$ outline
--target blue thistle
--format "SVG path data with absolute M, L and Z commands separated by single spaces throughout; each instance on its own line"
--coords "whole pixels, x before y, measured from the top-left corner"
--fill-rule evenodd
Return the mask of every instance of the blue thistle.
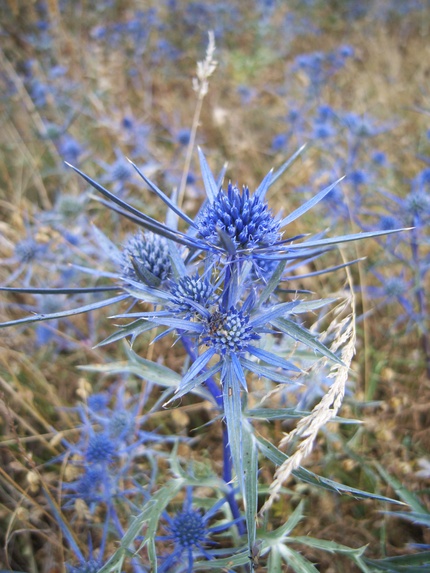
M 66 497 L 73 499 L 82 499 L 91 504 L 104 498 L 103 491 L 105 489 L 106 481 L 106 473 L 105 468 L 98 465 L 90 465 L 84 469 L 84 473 L 79 478 L 72 482 L 63 484 L 64 489 L 69 492 Z
M 256 247 L 268 247 L 276 243 L 282 237 L 279 231 L 280 225 L 279 220 L 275 219 L 266 202 L 257 195 L 250 196 L 248 187 L 243 186 L 241 193 L 237 186 L 229 183 L 227 194 L 221 189 L 212 203 L 207 204 L 203 209 L 197 220 L 198 234 L 209 243 L 219 247 L 223 247 L 223 242 L 219 232 L 223 231 L 229 236 L 238 250 L 250 250 Z
M 426 192 L 422 191 L 414 191 L 409 193 L 405 200 L 405 204 L 406 212 L 412 216 L 422 218 L 423 216 L 430 215 L 430 196 Z
M 194 546 L 200 546 L 204 540 L 206 535 L 206 530 L 204 521 L 202 515 L 196 510 L 180 511 L 172 521 L 170 528 L 172 537 L 177 544 L 184 549 L 192 548 Z
M 232 306 L 226 313 L 220 309 L 211 314 L 207 321 L 202 341 L 208 346 L 213 347 L 218 354 L 222 355 L 234 353 L 239 355 L 245 351 L 252 340 L 257 340 L 261 337 L 253 330 L 253 326 L 249 324 L 250 315 Z
M 399 228 L 400 225 L 398 221 L 395 216 L 389 215 L 381 215 L 380 218 L 378 228 L 382 230 L 392 230 L 398 228 Z
M 129 412 L 125 410 L 121 410 L 116 412 L 113 412 L 112 416 L 109 420 L 108 425 L 108 429 L 110 436 L 114 438 L 125 439 L 129 433 L 134 430 L 134 423 L 135 421 L 133 415 Z
M 210 522 L 216 514 L 226 502 L 225 498 L 218 501 L 205 513 L 193 508 L 192 489 L 188 487 L 182 509 L 173 517 L 164 511 L 163 515 L 167 523 L 166 529 L 167 535 L 156 537 L 160 541 L 167 541 L 174 544 L 174 548 L 170 555 L 166 556 L 158 568 L 159 573 L 173 572 L 177 573 L 182 572 L 193 573 L 196 558 L 201 557 L 212 561 L 215 557 L 211 552 L 210 546 L 218 545 L 211 539 L 212 535 L 226 530 L 233 526 L 238 520 L 227 522 L 217 526 L 211 526 Z
M 176 136 L 176 140 L 181 146 L 185 146 L 188 145 L 189 141 L 190 141 L 191 133 L 189 129 L 185 128 L 180 128 L 182 129 L 179 129 L 177 134 Z
M 381 302 L 377 304 L 377 309 L 391 302 L 396 301 L 402 306 L 405 312 L 402 314 L 398 315 L 396 322 L 399 322 L 406 319 L 409 320 L 414 316 L 413 306 L 408 299 L 408 295 L 413 286 L 412 281 L 406 279 L 403 272 L 399 275 L 393 274 L 387 278 L 380 274 L 376 269 L 372 269 L 372 272 L 379 281 L 382 286 L 368 286 L 366 290 L 367 294 L 374 300 L 381 299 Z
M 87 449 L 85 453 L 86 462 L 97 464 L 109 464 L 113 462 L 116 455 L 117 448 L 110 435 L 102 432 L 92 434 L 89 440 Z
M 384 289 L 387 297 L 400 299 L 404 295 L 408 292 L 409 286 L 402 276 L 393 276 L 386 278 L 385 285 Z
M 46 248 L 42 245 L 38 244 L 35 240 L 29 237 L 17 243 L 15 247 L 15 257 L 22 263 L 29 263 L 36 259 Z
M 198 273 L 197 273 L 192 276 L 185 276 L 180 278 L 177 283 L 172 283 L 170 291 L 172 296 L 171 299 L 172 304 L 180 311 L 185 312 L 196 311 L 195 303 L 206 307 L 211 304 L 212 299 L 214 292 L 214 288 L 208 279 L 200 277 Z
M 273 137 L 272 141 L 271 146 L 272 151 L 277 152 L 282 150 L 286 148 L 289 138 L 288 134 L 283 133 L 277 135 Z
M 145 176 L 135 164 L 131 165 L 148 186 L 170 208 L 174 215 L 180 217 L 190 228 L 188 233 L 180 232 L 175 224 L 164 224 L 143 213 L 108 190 L 75 167 L 72 168 L 109 201 L 109 207 L 150 232 L 145 235 L 138 233 L 127 244 L 122 255 L 118 250 L 102 233 L 98 233 L 102 246 L 122 271 L 120 277 L 106 272 L 106 276 L 123 279 L 121 287 L 112 286 L 66 289 L 25 289 L 6 287 L 0 289 L 15 292 L 23 291 L 41 294 L 67 294 L 88 292 L 105 292 L 123 289 L 122 293 L 111 298 L 69 310 L 43 315 L 36 315 L 2 323 L 0 327 L 60 318 L 86 312 L 113 304 L 129 298 L 136 298 L 158 304 L 175 303 L 175 297 L 161 288 L 171 272 L 180 277 L 187 276 L 186 264 L 181 255 L 188 249 L 185 261 L 200 264 L 205 253 L 205 269 L 215 268 L 217 263 L 221 264 L 217 288 L 223 286 L 222 305 L 225 310 L 236 306 L 240 297 L 249 286 L 249 275 L 240 280 L 242 264 L 249 262 L 248 269 L 254 267 L 254 276 L 264 274 L 264 266 L 259 266 L 259 261 L 295 261 L 318 256 L 333 245 L 388 233 L 381 231 L 353 234 L 338 237 L 309 239 L 299 242 L 304 236 L 300 235 L 281 240 L 281 230 L 301 216 L 323 199 L 339 182 L 330 185 L 283 218 L 274 217 L 265 200 L 267 191 L 301 153 L 303 146 L 275 172 L 269 171 L 252 195 L 246 185 L 241 191 L 230 183 L 226 194 L 221 188 L 221 183 L 216 181 L 201 150 L 199 154 L 203 181 L 207 197 L 205 205 L 195 221 L 183 212 L 178 205 Z M 205 324 L 197 322 L 193 330 L 194 335 L 204 334 Z M 211 313 L 206 306 L 198 309 L 205 321 Z M 137 322 L 135 333 L 129 330 L 128 334 L 135 336 L 141 332 L 142 322 Z M 172 329 L 178 328 L 180 323 L 166 322 L 162 323 Z M 138 316 L 128 313 L 132 317 L 146 319 L 149 314 Z M 190 329 L 190 321 L 184 321 L 185 331 Z M 268 282 L 269 276 L 260 281 L 259 287 Z M 174 243 L 182 245 L 181 252 Z
M 151 286 L 159 286 L 162 282 L 168 278 L 171 272 L 171 264 L 168 247 L 166 240 L 152 233 L 146 233 L 138 232 L 131 237 L 126 244 L 123 251 L 123 273 L 125 277 L 137 282 L 142 282 Z
M 75 219 L 83 213 L 85 205 L 85 199 L 73 197 L 72 195 L 62 194 L 58 196 L 55 205 L 55 215 L 60 216 L 60 218 L 68 220 Z
M 376 165 L 381 166 L 387 166 L 388 161 L 385 153 L 377 150 L 372 155 L 372 160 Z
M 24 273 L 24 278 L 20 280 L 28 287 L 32 279 L 33 274 L 38 265 L 42 263 L 47 267 L 46 263 L 51 262 L 52 258 L 51 254 L 49 250 L 51 246 L 50 243 L 41 243 L 37 238 L 38 228 L 33 226 L 24 220 L 26 232 L 26 237 L 16 243 L 14 247 L 13 255 L 8 258 L 0 259 L 0 265 L 16 265 L 15 269 L 9 276 L 6 284 L 10 284 Z
M 87 405 L 89 410 L 93 412 L 101 412 L 106 410 L 108 406 L 109 402 L 109 398 L 106 394 L 102 393 L 91 394 L 87 399 Z
M 70 162 L 77 163 L 81 154 L 82 154 L 83 150 L 82 146 L 71 136 L 67 134 L 65 134 L 59 144 L 59 152 L 63 159 Z
M 110 172 L 110 176 L 113 181 L 125 182 L 130 179 L 132 175 L 132 171 L 129 164 L 122 159 L 118 159 L 111 167 Z

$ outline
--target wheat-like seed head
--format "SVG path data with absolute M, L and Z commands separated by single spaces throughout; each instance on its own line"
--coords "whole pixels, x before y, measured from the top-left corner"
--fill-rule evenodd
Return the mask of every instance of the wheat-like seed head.
M 280 449 L 296 439 L 301 440 L 294 454 L 290 457 L 277 469 L 274 480 L 270 487 L 270 496 L 262 508 L 262 512 L 269 509 L 277 497 L 281 488 L 293 471 L 300 466 L 304 458 L 311 453 L 319 430 L 337 414 L 343 401 L 349 370 L 355 351 L 356 332 L 355 325 L 355 313 L 354 294 L 345 299 L 343 308 L 351 307 L 351 311 L 346 318 L 333 322 L 337 332 L 330 349 L 333 353 L 342 347 L 341 356 L 344 365 L 335 364 L 331 367 L 329 377 L 335 379 L 327 392 L 309 415 L 301 419 L 294 430 L 284 436 L 279 445 Z

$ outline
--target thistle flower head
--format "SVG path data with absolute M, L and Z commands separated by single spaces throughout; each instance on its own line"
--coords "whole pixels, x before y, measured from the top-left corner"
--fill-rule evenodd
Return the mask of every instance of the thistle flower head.
M 226 502 L 225 498 L 218 500 L 204 513 L 198 509 L 193 509 L 192 489 L 187 487 L 187 492 L 182 509 L 173 516 L 163 512 L 164 517 L 167 522 L 165 528 L 167 535 L 159 536 L 158 540 L 168 542 L 173 546 L 172 552 L 164 557 L 158 568 L 160 573 L 166 573 L 174 571 L 186 571 L 190 573 L 198 569 L 196 565 L 196 559 L 201 556 L 206 560 L 211 560 L 216 556 L 209 547 L 217 545 L 216 541 L 212 539 L 212 535 L 229 529 L 235 522 L 230 521 L 213 525 L 209 523 Z
M 89 466 L 85 468 L 84 473 L 74 482 L 64 484 L 64 488 L 72 492 L 71 496 L 74 497 L 90 500 L 96 499 L 99 495 L 105 476 L 105 469 L 98 466 Z
M 404 295 L 408 288 L 408 285 L 401 276 L 392 276 L 386 280 L 385 285 L 385 292 L 388 297 L 400 297 Z
M 63 159 L 69 162 L 77 163 L 79 158 L 83 151 L 82 147 L 74 138 L 67 134 L 65 134 L 60 142 L 59 147 L 59 152 Z
M 382 215 L 380 218 L 378 227 L 382 230 L 390 230 L 395 229 L 400 227 L 400 224 L 398 220 L 394 216 L 390 215 Z
M 123 182 L 127 181 L 132 177 L 133 171 L 129 163 L 119 157 L 110 168 L 110 176 L 113 181 L 118 181 Z
M 185 128 L 180 128 L 176 136 L 176 140 L 181 146 L 185 146 L 188 145 L 189 141 L 190 141 L 191 133 L 189 129 Z
M 116 447 L 111 437 L 106 433 L 100 432 L 94 434 L 90 437 L 85 455 L 86 461 L 90 463 L 110 463 L 112 462 L 116 452 Z
M 129 432 L 133 430 L 134 423 L 134 418 L 132 414 L 125 410 L 113 412 L 112 418 L 109 420 L 108 427 L 109 434 L 114 438 L 125 438 Z
M 214 347 L 217 353 L 223 355 L 233 353 L 237 354 L 245 351 L 248 346 L 250 341 L 260 338 L 249 323 L 249 315 L 241 310 L 232 307 L 227 311 L 217 310 L 211 315 L 207 321 L 206 330 L 203 340 L 206 345 Z
M 92 412 L 99 412 L 104 411 L 107 407 L 109 402 L 109 398 L 106 394 L 100 393 L 96 393 L 88 396 L 87 401 L 88 410 Z
M 430 213 L 430 197 L 427 193 L 420 191 L 410 192 L 406 199 L 405 203 L 406 210 L 410 215 L 415 216 L 422 216 Z
M 59 214 L 62 218 L 67 219 L 74 219 L 83 212 L 85 204 L 83 200 L 77 198 L 71 195 L 61 194 L 57 199 L 55 207 L 55 212 Z
M 203 516 L 198 512 L 200 511 L 190 509 L 181 512 L 177 514 L 170 525 L 171 535 L 176 542 L 181 548 L 186 549 L 199 545 L 205 538 L 207 533 Z
M 355 185 L 362 185 L 366 183 L 368 179 L 367 175 L 366 174 L 363 170 L 354 170 L 349 174 L 348 179 L 352 183 Z
M 261 200 L 257 195 L 250 196 L 248 187 L 244 186 L 241 193 L 238 187 L 229 183 L 227 192 L 220 190 L 212 203 L 207 204 L 201 213 L 197 221 L 198 233 L 210 243 L 216 246 L 223 246 L 219 234 L 219 230 L 225 232 L 231 239 L 237 249 L 249 250 L 258 247 L 268 247 L 280 240 L 279 221 L 275 219 L 266 202 Z
M 382 166 L 386 166 L 387 164 L 387 158 L 385 153 L 381 151 L 377 150 L 372 155 L 372 161 L 377 165 Z
M 146 233 L 138 232 L 131 237 L 126 244 L 123 253 L 123 270 L 124 276 L 138 282 L 143 282 L 152 286 L 157 286 L 163 281 L 167 279 L 171 271 L 171 262 L 169 256 L 168 246 L 166 240 L 159 236 L 149 232 Z
M 208 280 L 201 277 L 197 273 L 194 275 L 181 277 L 177 283 L 173 283 L 171 290 L 173 304 L 181 311 L 186 312 L 194 311 L 195 309 L 190 301 L 206 306 L 211 303 L 210 302 L 214 292 L 214 288 Z
M 20 262 L 24 263 L 28 263 L 32 261 L 40 254 L 44 247 L 37 243 L 33 238 L 29 237 L 17 243 L 15 247 L 15 255 Z

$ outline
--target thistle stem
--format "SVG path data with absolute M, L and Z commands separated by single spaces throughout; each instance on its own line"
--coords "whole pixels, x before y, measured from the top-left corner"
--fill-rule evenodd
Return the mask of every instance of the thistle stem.
M 226 425 L 223 421 L 223 478 L 229 489 L 226 498 L 232 513 L 233 519 L 238 519 L 237 525 L 238 531 L 240 535 L 245 535 L 246 531 L 243 520 L 240 519 L 241 515 L 235 497 L 234 490 L 230 485 L 232 478 L 232 465 L 230 447 L 228 441 L 228 434 Z
M 234 493 L 234 489 L 231 485 L 232 477 L 232 462 L 230 449 L 229 445 L 227 428 L 224 421 L 222 425 L 223 439 L 223 479 L 228 488 L 226 498 L 232 513 L 233 519 L 238 519 L 237 526 L 239 535 L 244 535 L 246 531 L 241 515 Z M 213 377 L 209 377 L 205 382 L 207 388 L 213 397 L 220 411 L 224 412 L 223 399 L 219 387 Z M 196 353 L 192 347 L 190 340 L 186 337 L 182 337 L 182 342 L 187 353 L 194 362 L 197 357 Z

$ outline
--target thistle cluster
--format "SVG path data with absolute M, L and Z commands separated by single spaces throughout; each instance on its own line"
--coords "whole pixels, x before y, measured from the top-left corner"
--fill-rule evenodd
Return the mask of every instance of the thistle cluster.
M 72 309 L 10 321 L 2 326 L 62 318 L 123 302 L 127 304 L 125 312 L 115 314 L 112 318 L 126 320 L 101 345 L 129 338 L 134 342 L 142 333 L 157 329 L 156 342 L 167 335 L 181 342 L 187 357 L 186 366 L 180 374 L 161 364 L 147 360 L 129 350 L 133 364 L 130 371 L 139 372 L 147 384 L 165 387 L 155 406 L 168 406 L 190 393 L 210 401 L 223 421 L 223 447 L 222 498 L 207 512 L 195 510 L 188 491 L 183 509 L 172 518 L 163 510 L 168 500 L 189 483 L 176 463 L 175 475 L 179 476 L 166 494 L 155 491 L 158 463 L 162 454 L 154 445 L 181 439 L 142 430 L 146 417 L 140 415 L 140 403 L 126 398 L 121 385 L 114 396 L 95 395 L 77 409 L 81 422 L 76 443 L 63 440 L 66 455 L 74 468 L 73 477 L 65 486 L 65 508 L 69 509 L 79 500 L 85 503 L 92 515 L 105 515 L 100 554 L 101 560 L 109 531 L 125 536 L 118 511 L 127 507 L 132 511 L 145 504 L 139 518 L 146 542 L 170 541 L 174 550 L 158 560 L 152 557 L 151 566 L 162 572 L 172 571 L 177 559 L 184 564 L 174 570 L 192 572 L 196 560 L 213 560 L 211 534 L 235 526 L 240 537 L 245 535 L 249 555 L 256 542 L 257 481 L 259 441 L 252 424 L 254 414 L 247 409 L 247 396 L 256 378 L 263 378 L 270 384 L 297 388 L 303 369 L 300 359 L 283 356 L 273 351 L 275 339 L 289 340 L 290 348 L 299 345 L 310 354 L 322 357 L 339 367 L 344 367 L 343 360 L 300 323 L 299 315 L 325 307 L 331 300 L 300 300 L 298 286 L 294 290 L 282 288 L 294 273 L 297 281 L 309 275 L 297 272 L 336 244 L 388 233 L 381 231 L 346 235 L 338 237 L 289 235 L 287 226 L 324 199 L 337 183 L 328 186 L 286 216 L 273 213 L 266 199 L 267 192 L 302 150 L 276 171 L 270 171 L 254 191 L 215 178 L 203 153 L 199 152 L 206 199 L 195 219 L 191 218 L 132 163 L 132 167 L 148 186 L 169 208 L 165 224 L 150 217 L 79 170 L 73 167 L 104 198 L 103 203 L 141 228 L 122 245 L 117 245 L 95 227 L 93 233 L 103 262 L 112 264 L 111 270 L 87 268 L 88 274 L 109 278 L 113 285 L 71 289 L 24 289 L 35 294 L 97 294 L 115 291 L 113 296 Z M 208 523 L 223 504 L 228 506 L 231 519 L 213 529 Z M 156 530 L 152 520 L 159 520 L 165 515 L 167 536 L 154 537 Z M 123 549 L 129 552 L 141 530 L 133 526 L 134 536 Z M 133 558 L 133 568 L 138 573 L 146 570 Z M 186 231 L 179 230 L 178 219 L 188 226 Z M 241 511 L 237 496 L 242 497 L 245 510 Z M 3 290 L 21 290 L 3 286 Z M 334 270 L 326 267 L 320 273 Z
M 166 443 L 166 437 L 153 432 L 146 432 L 142 427 L 146 419 L 138 414 L 138 403 L 125 397 L 125 386 L 120 384 L 113 397 L 106 393 L 90 395 L 86 404 L 82 404 L 75 408 L 81 420 L 81 424 L 77 428 L 79 439 L 75 442 L 63 441 L 65 451 L 62 458 L 70 459 L 74 478 L 64 484 L 66 507 L 70 507 L 78 500 L 84 501 L 93 513 L 101 505 L 107 513 L 107 519 L 115 514 L 115 499 L 127 503 L 132 499 L 135 504 L 139 493 L 136 480 L 140 476 L 139 483 L 145 482 L 149 485 L 155 479 L 156 473 L 155 458 L 162 453 L 154 451 L 154 445 L 160 442 Z M 125 483 L 129 484 L 124 488 Z

